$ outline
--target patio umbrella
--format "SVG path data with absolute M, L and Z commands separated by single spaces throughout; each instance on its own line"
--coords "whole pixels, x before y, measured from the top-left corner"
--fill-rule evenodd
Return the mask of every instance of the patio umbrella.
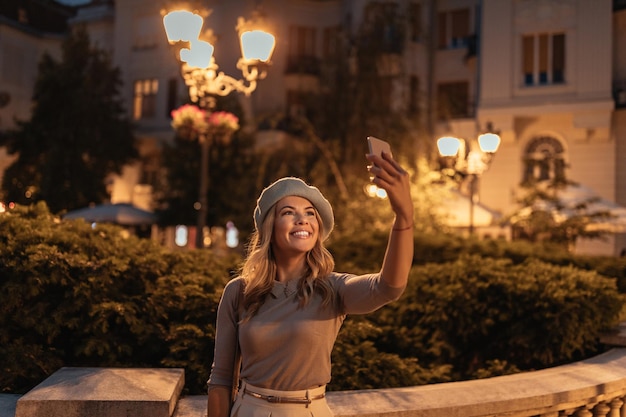
M 131 204 L 121 203 L 117 204 L 104 204 L 91 207 L 87 207 L 68 212 L 63 217 L 63 219 L 76 219 L 81 218 L 88 222 L 95 222 L 112 223 L 129 226 L 154 224 L 157 220 L 156 214 L 139 208 Z
M 590 187 L 579 184 L 571 184 L 562 189 L 556 191 L 554 195 L 558 200 L 560 206 L 558 210 L 552 202 L 541 201 L 536 203 L 533 207 L 524 207 L 518 214 L 517 218 L 523 218 L 529 216 L 533 211 L 537 209 L 551 213 L 553 217 L 557 222 L 561 222 L 573 216 L 581 214 L 593 216 L 591 223 L 586 226 L 588 230 L 610 233 L 626 233 L 626 208 L 612 201 L 602 198 Z
M 576 185 L 569 185 L 562 191 L 558 195 L 561 201 L 568 207 L 575 207 L 576 205 L 585 204 L 588 213 L 602 213 L 606 215 L 598 219 L 588 226 L 593 230 L 598 230 L 615 233 L 626 233 L 626 208 L 612 201 L 599 197 L 597 193 L 592 189 L 580 184 Z M 568 215 L 573 213 L 565 213 Z

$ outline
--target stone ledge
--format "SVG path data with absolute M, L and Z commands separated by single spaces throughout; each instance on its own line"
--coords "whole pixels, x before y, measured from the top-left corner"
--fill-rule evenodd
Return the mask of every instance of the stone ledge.
M 476 380 L 400 388 L 327 392 L 327 398 L 330 407 L 336 417 L 404 417 L 408 416 L 437 417 L 535 416 L 551 413 L 555 415 L 560 410 L 576 408 L 626 395 L 626 349 L 614 349 L 610 351 L 587 360 L 544 370 Z M 174 417 L 200 417 L 206 414 L 206 395 L 185 397 L 180 401 Z
M 587 360 L 548 369 L 511 375 L 475 380 L 402 388 L 333 392 L 328 393 L 328 402 L 336 417 L 388 417 L 395 416 L 445 417 L 456 416 L 470 417 L 487 416 L 531 416 L 557 412 L 561 410 L 580 407 L 626 395 L 626 349 L 612 349 L 612 350 Z
M 542 415 L 557 415 L 562 410 L 573 410 L 579 407 L 590 409 L 599 402 L 626 398 L 626 348 L 615 348 L 605 353 L 583 361 L 548 369 L 485 379 L 400 388 L 328 392 L 328 402 L 336 417 L 404 417 L 409 416 L 432 417 L 478 417 L 509 416 L 524 417 Z M 176 417 L 204 417 L 206 412 L 206 395 L 185 397 L 169 403 L 169 413 Z M 0 417 L 14 417 L 11 410 L 15 410 L 16 402 L 19 409 L 22 399 L 17 395 L 0 395 Z M 125 414 L 107 414 L 112 417 L 132 415 L 136 417 L 159 417 L 165 414 L 156 414 L 149 408 L 137 413 L 134 408 L 127 407 L 123 410 Z M 50 417 L 76 417 L 66 407 L 55 414 L 46 412 L 39 414 L 23 414 L 15 417 L 45 416 Z M 177 371 L 143 369 L 134 371 L 155 373 Z M 104 415 L 81 410 L 84 414 L 95 417 Z M 82 381 L 66 381 L 73 386 L 80 385 Z M 100 371 L 116 371 L 108 368 Z
M 17 400 L 15 417 L 126 417 L 130 415 L 137 417 L 170 417 L 174 411 L 184 384 L 184 369 L 94 368 L 71 368 L 65 367 L 60 369 L 30 391 Z

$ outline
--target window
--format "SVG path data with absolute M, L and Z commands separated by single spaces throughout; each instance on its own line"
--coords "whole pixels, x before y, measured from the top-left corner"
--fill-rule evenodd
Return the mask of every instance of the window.
M 470 34 L 470 13 L 468 8 L 444 12 L 440 12 L 438 15 L 438 45 L 440 49 L 446 49 L 463 48 L 467 47 Z
M 298 91 L 292 90 L 287 90 L 287 114 L 291 117 L 295 118 L 307 116 L 306 93 Z
M 316 56 L 316 29 L 312 27 L 296 26 L 289 26 L 289 43 L 287 65 L 287 72 L 292 72 L 312 74 L 319 74 L 319 62 Z
M 132 39 L 134 49 L 139 49 L 154 48 L 158 45 L 162 38 L 162 34 L 161 30 L 162 26 L 161 18 L 158 16 L 151 16 L 136 16 L 133 23 L 133 41 Z
M 422 27 L 421 23 L 421 19 L 422 11 L 421 4 L 415 3 L 411 3 L 409 6 L 409 27 L 410 39 L 415 42 L 420 40 L 421 36 Z
M 179 103 L 178 98 L 178 78 L 170 78 L 168 81 L 167 96 L 167 100 L 166 117 L 171 118 L 171 112 L 177 108 Z
M 329 27 L 324 29 L 323 36 L 323 49 L 322 53 L 324 58 L 336 58 L 340 51 L 340 28 L 336 26 L 334 27 Z
M 456 82 L 442 83 L 437 86 L 437 113 L 439 120 L 462 118 L 470 116 L 469 101 L 469 83 L 466 81 Z
M 139 184 L 147 184 L 155 187 L 158 185 L 160 168 L 161 164 L 160 157 L 159 153 L 149 153 L 142 156 L 142 166 Z
M 364 42 L 364 46 L 380 53 L 386 53 L 401 54 L 404 48 L 404 44 L 406 20 L 406 13 L 400 11 L 399 5 L 394 2 L 373 1 L 368 3 L 365 9 L 363 18 L 364 26 L 362 42 Z
M 565 169 L 564 150 L 562 144 L 554 138 L 550 137 L 539 137 L 533 139 L 528 145 L 524 154 L 524 171 L 523 184 L 531 184 L 543 181 L 552 181 L 558 183 L 565 183 L 566 179 L 565 174 Z
M 154 79 L 147 79 L 135 81 L 134 86 L 133 116 L 134 120 L 150 118 L 155 116 L 156 96 L 158 89 L 158 80 Z
M 565 82 L 565 34 L 560 33 L 556 34 L 552 34 L 542 33 L 543 34 L 524 35 L 522 39 L 522 68 L 524 79 L 524 84 L 528 86 L 537 85 L 559 84 Z

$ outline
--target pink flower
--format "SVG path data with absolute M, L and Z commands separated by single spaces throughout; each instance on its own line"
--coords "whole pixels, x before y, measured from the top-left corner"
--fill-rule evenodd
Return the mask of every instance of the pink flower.
M 172 120 L 171 126 L 177 130 L 183 128 L 190 129 L 196 132 L 200 132 L 206 130 L 208 126 L 206 118 L 206 112 L 195 105 L 186 104 L 171 112 Z
M 206 133 L 210 130 L 223 133 L 231 133 L 239 129 L 239 123 L 238 119 L 234 114 L 224 111 L 213 112 L 211 113 L 201 109 L 195 105 L 186 104 L 171 112 L 172 120 L 171 126 L 177 131 L 178 135 L 191 139 L 197 138 L 199 134 Z
M 207 122 L 209 126 L 217 128 L 222 128 L 230 130 L 235 131 L 239 129 L 239 121 L 237 117 L 233 114 L 229 112 L 223 111 L 218 111 L 210 114 L 207 119 Z

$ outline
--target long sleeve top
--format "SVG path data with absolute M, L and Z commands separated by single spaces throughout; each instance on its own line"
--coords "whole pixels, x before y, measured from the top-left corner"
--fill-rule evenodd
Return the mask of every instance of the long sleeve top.
M 242 358 L 241 378 L 252 385 L 278 390 L 302 390 L 327 384 L 331 378 L 331 352 L 340 328 L 347 314 L 363 314 L 371 312 L 400 297 L 405 288 L 391 288 L 381 279 L 380 274 L 359 275 L 332 273 L 328 278 L 341 303 L 341 310 L 335 305 L 322 306 L 322 297 L 315 293 L 305 307 L 300 307 L 296 293 L 295 283 L 286 284 L 277 282 L 256 315 L 249 320 L 237 323 L 237 302 L 242 278 L 236 278 L 226 285 L 218 308 L 214 360 L 208 384 L 230 386 L 232 382 L 234 355 L 237 328 Z

